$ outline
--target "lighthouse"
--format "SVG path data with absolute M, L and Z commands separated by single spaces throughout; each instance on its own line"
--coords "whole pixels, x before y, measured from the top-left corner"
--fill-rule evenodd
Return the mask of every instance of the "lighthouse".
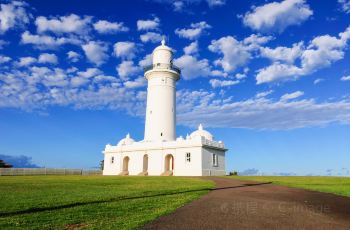
M 176 84 L 180 77 L 181 73 L 180 69 L 173 64 L 173 50 L 165 44 L 164 38 L 160 45 L 153 50 L 152 55 L 152 64 L 144 69 L 144 76 L 148 82 L 147 91 L 147 101 L 145 111 L 145 122 L 144 139 L 139 141 L 134 140 L 129 133 L 115 145 L 107 144 L 103 152 L 104 156 L 104 164 L 103 175 L 118 175 L 123 176 L 132 175 L 145 176 L 149 175 L 156 176 L 202 176 L 225 175 L 225 153 L 227 150 L 223 142 L 214 140 L 214 136 L 201 125 L 189 135 L 176 136 Z
M 145 73 L 144 75 L 148 82 L 147 95 L 147 102 L 145 124 L 145 128 L 144 141 L 148 142 L 153 141 L 171 141 L 176 139 L 176 83 L 180 78 L 180 69 L 173 65 L 173 52 L 171 48 L 165 45 L 165 40 L 163 39 L 160 46 L 155 48 L 152 54 L 152 65 L 145 68 Z

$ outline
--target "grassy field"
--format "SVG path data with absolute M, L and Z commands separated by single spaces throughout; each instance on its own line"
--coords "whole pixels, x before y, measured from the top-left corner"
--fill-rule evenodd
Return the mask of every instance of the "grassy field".
M 160 216 L 171 212 L 176 209 L 208 192 L 214 186 L 213 182 L 194 178 L 170 177 L 118 177 L 84 176 L 5 176 L 0 178 L 1 203 L 0 208 L 0 229 L 76 229 L 80 228 L 97 229 L 134 229 Z
M 350 196 L 350 177 L 332 177 L 310 176 L 232 176 L 232 178 L 237 179 L 246 180 L 250 180 L 262 182 L 271 182 L 275 184 L 283 185 L 291 187 L 302 188 L 306 189 L 337 194 L 339 195 Z

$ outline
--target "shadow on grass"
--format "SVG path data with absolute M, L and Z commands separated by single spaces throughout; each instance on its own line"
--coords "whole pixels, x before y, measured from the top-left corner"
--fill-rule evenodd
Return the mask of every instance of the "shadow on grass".
M 83 202 L 78 202 L 70 204 L 56 206 L 50 207 L 45 207 L 31 208 L 29 209 L 10 212 L 0 213 L 0 217 L 5 217 L 18 215 L 25 214 L 29 214 L 47 211 L 51 211 L 82 206 L 93 204 L 100 204 L 120 201 L 127 200 L 139 199 L 156 197 L 167 196 L 182 194 L 195 192 L 206 191 L 212 191 L 230 189 L 234 189 L 243 187 L 256 186 L 268 184 L 270 184 L 273 182 L 263 182 L 265 183 L 249 184 L 245 184 L 237 186 L 233 186 L 225 187 L 203 189 L 191 190 L 175 192 L 168 193 L 164 193 L 149 195 L 142 196 L 126 197 L 112 198 L 104 200 L 91 201 Z

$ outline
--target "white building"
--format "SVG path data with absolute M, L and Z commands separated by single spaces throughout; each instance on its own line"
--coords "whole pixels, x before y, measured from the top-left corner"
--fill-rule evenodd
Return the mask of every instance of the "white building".
M 129 134 L 115 146 L 110 145 L 106 145 L 104 152 L 104 175 L 159 175 L 192 176 L 225 175 L 225 154 L 226 150 L 223 141 L 214 141 L 213 136 L 200 125 L 198 129 L 185 138 L 180 137 L 176 138 L 176 83 L 180 78 L 180 69 L 172 65 L 173 55 L 172 49 L 165 45 L 164 39 L 161 45 L 156 48 L 153 52 L 153 65 L 146 68 L 144 76 L 148 80 L 147 101 L 144 140 L 137 142 L 131 138 Z

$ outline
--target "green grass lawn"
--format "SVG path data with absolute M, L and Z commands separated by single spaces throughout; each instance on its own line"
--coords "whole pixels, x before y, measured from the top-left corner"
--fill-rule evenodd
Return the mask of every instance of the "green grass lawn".
M 64 229 L 78 227 L 92 229 L 134 229 L 162 215 L 169 213 L 206 193 L 214 186 L 213 182 L 202 180 L 198 178 L 170 177 L 141 177 L 65 176 L 2 176 L 0 180 L 0 229 Z
M 350 196 L 350 177 L 332 177 L 310 176 L 232 176 L 233 179 L 248 180 L 263 182 L 271 182 L 275 184 L 288 186 L 293 187 L 306 189 L 337 194 L 339 195 Z

